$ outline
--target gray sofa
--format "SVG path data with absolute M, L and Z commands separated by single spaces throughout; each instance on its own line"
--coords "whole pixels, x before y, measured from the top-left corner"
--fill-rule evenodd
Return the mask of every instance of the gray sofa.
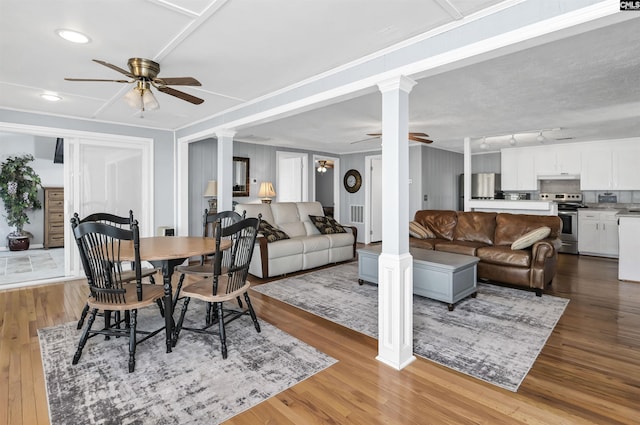
M 263 220 L 287 234 L 290 238 L 270 242 L 264 237 L 258 237 L 248 273 L 261 278 L 276 276 L 349 260 L 354 258 L 356 254 L 356 231 L 355 227 L 343 226 L 347 233 L 322 234 L 310 220 L 309 215 L 324 216 L 322 205 L 318 202 L 285 202 L 272 204 L 256 203 L 236 204 L 235 211 L 242 215 L 246 210 L 246 217 L 257 217 L 260 213 Z

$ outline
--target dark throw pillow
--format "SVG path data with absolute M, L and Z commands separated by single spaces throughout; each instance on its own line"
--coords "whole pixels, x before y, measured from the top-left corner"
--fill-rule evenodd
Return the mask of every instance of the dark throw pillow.
M 319 231 L 320 233 L 324 234 L 347 233 L 343 226 L 330 217 L 309 215 L 309 217 L 312 222 Z
M 284 232 L 274 227 L 266 221 L 262 220 L 260 222 L 258 231 L 262 236 L 266 238 L 267 242 L 269 243 L 285 239 L 289 239 L 289 236 Z

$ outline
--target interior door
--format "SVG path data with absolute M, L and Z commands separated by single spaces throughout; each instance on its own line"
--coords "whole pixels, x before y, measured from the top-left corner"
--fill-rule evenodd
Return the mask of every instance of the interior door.
M 284 152 L 277 152 L 278 165 L 275 191 L 278 202 L 299 202 L 308 200 L 308 181 L 306 164 L 308 155 L 306 153 Z
M 371 242 L 380 242 L 382 239 L 382 157 L 376 157 L 371 159 L 371 178 L 370 201 L 371 233 Z
M 71 194 L 68 198 L 64 222 L 68 222 L 75 212 L 81 217 L 97 212 L 107 212 L 121 216 L 128 216 L 130 209 L 134 212 L 135 219 L 140 223 L 140 236 L 153 236 L 153 220 L 151 207 L 153 198 L 151 178 L 153 169 L 150 143 L 122 142 L 76 139 L 64 146 L 70 160 L 65 162 L 65 192 Z M 68 266 L 73 275 L 80 271 L 78 252 L 68 225 L 67 231 L 65 247 L 65 257 L 70 259 Z

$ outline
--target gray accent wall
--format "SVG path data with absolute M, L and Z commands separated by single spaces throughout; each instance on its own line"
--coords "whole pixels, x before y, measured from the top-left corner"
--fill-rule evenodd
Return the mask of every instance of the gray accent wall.
M 426 146 L 422 148 L 422 178 L 423 192 L 422 209 L 431 209 L 456 210 L 458 203 L 458 175 L 463 173 L 464 167 L 464 154 L 451 152 Z M 426 194 L 427 200 L 423 200 Z
M 486 154 L 478 153 L 472 155 L 472 160 L 471 165 L 472 173 L 501 173 L 501 156 L 500 152 L 494 152 L 492 153 L 484 153 Z

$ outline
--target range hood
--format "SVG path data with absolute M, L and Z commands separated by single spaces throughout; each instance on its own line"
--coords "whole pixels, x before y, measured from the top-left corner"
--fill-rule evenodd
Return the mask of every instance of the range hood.
M 578 174 L 554 174 L 552 175 L 538 175 L 537 178 L 539 180 L 580 180 L 580 175 Z

